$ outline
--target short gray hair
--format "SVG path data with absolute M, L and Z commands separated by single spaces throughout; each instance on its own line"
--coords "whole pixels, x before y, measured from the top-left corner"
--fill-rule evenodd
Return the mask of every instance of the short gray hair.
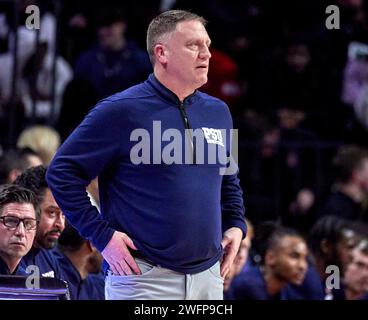
M 154 64 L 155 59 L 154 52 L 154 47 L 162 35 L 170 33 L 174 31 L 178 23 L 185 21 L 190 21 L 195 20 L 201 22 L 206 27 L 207 22 L 204 18 L 194 13 L 188 11 L 180 10 L 171 10 L 162 13 L 153 19 L 150 24 L 147 31 L 147 36 L 146 40 L 147 46 L 147 50 L 152 64 Z

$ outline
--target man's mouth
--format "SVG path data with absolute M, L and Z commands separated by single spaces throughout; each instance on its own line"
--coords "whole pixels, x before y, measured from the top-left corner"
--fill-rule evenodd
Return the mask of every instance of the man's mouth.
M 47 235 L 52 238 L 57 239 L 59 238 L 61 233 L 59 232 L 52 232 Z
M 26 247 L 26 245 L 24 243 L 20 242 L 12 242 L 11 245 L 15 246 Z

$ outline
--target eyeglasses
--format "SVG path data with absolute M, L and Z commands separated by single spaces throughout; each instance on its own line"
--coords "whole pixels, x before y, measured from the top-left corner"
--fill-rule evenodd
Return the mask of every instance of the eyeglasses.
M 38 221 L 36 219 L 30 218 L 23 218 L 23 219 L 13 216 L 2 216 L 4 217 L 0 217 L 0 219 L 5 226 L 9 229 L 12 230 L 16 230 L 20 223 L 21 222 L 22 222 L 24 227 L 27 231 L 34 230 L 36 229 Z

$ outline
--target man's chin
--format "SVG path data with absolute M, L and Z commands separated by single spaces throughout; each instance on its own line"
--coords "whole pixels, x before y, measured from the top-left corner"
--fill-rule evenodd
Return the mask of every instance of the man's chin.
M 292 284 L 297 285 L 301 285 L 303 282 L 305 277 L 304 276 L 302 277 L 297 277 L 293 279 Z
M 53 239 L 55 238 L 51 239 L 46 239 L 46 241 L 44 241 L 43 246 L 46 249 L 51 249 L 55 247 L 57 243 L 57 239 Z
M 21 259 L 28 253 L 29 249 L 23 248 L 25 249 L 10 252 L 10 255 L 15 259 Z
M 208 80 L 208 77 L 207 76 L 204 76 L 200 77 L 197 81 L 197 88 L 199 88 L 206 84 Z

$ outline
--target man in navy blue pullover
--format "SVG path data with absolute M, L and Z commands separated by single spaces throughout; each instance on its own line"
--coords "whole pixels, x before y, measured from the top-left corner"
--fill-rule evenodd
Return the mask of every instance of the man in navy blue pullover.
M 23 258 L 20 265 L 25 269 L 29 266 L 34 265 L 38 267 L 41 276 L 61 279 L 66 280 L 64 275 L 51 249 L 54 248 L 61 233 L 65 227 L 65 218 L 52 195 L 45 178 L 47 168 L 41 165 L 29 168 L 14 180 L 14 184 L 21 186 L 30 190 L 35 194 L 39 201 L 41 213 L 37 227 L 36 236 L 32 248 Z
M 48 170 L 47 180 L 56 200 L 72 225 L 101 251 L 106 263 L 105 299 L 223 299 L 223 278 L 227 274 L 246 232 L 242 193 L 237 176 L 237 170 L 224 171 L 224 161 L 219 159 L 221 154 L 226 154 L 227 159 L 231 159 L 230 134 L 232 130 L 232 119 L 226 103 L 196 90 L 207 82 L 210 55 L 209 47 L 211 41 L 205 29 L 205 20 L 195 14 L 179 10 L 164 12 L 151 21 L 147 34 L 147 48 L 155 72 L 145 82 L 100 101 L 59 149 Z M 85 188 L 97 175 L 99 179 L 101 215 L 90 203 Z M 217 150 L 215 160 L 209 150 Z
M 37 220 L 39 219 L 40 211 L 36 197 L 32 191 L 18 186 L 8 184 L 0 187 L 0 275 L 26 275 L 26 270 L 19 265 L 22 258 L 31 248 L 36 234 Z

